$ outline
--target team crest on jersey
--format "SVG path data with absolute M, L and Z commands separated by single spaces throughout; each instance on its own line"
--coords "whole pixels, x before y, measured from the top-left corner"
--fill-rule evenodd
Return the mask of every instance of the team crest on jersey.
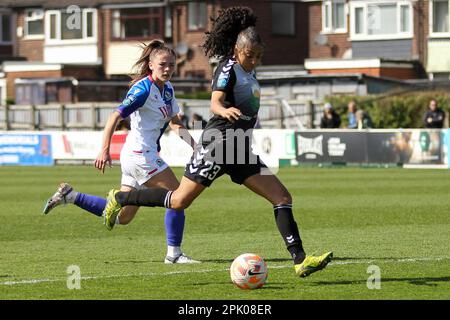
M 168 91 L 165 91 L 164 96 L 166 101 L 170 101 L 172 98 L 172 92 L 170 90 L 166 90 Z
M 157 158 L 156 163 L 158 166 L 158 167 L 162 167 L 164 165 L 164 161 L 162 159 L 158 159 Z
M 252 88 L 253 97 L 250 100 L 250 105 L 253 110 L 253 111 L 257 112 L 259 110 L 260 104 L 260 98 L 261 94 L 260 91 L 260 87 L 257 85 L 253 85 Z

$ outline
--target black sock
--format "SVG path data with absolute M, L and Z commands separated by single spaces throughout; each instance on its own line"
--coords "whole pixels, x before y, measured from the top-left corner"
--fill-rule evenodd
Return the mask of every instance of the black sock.
M 170 197 L 172 192 L 166 189 L 162 188 L 149 188 L 140 190 L 127 192 L 118 192 L 115 197 L 117 201 L 122 207 L 128 205 L 142 206 L 153 207 L 170 207 Z
M 292 204 L 286 204 L 284 205 L 280 205 L 274 206 L 275 219 L 279 230 L 285 242 L 287 249 L 290 253 L 294 261 L 294 264 L 298 264 L 302 262 L 306 255 L 302 246 L 302 242 L 299 233 L 298 227 L 294 219 L 292 211 Z

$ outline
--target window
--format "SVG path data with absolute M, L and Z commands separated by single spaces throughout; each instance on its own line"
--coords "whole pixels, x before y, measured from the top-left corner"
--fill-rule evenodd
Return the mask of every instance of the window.
M 55 40 L 59 38 L 57 30 L 58 29 L 58 15 L 55 13 L 51 14 L 49 14 L 50 24 L 49 40 L 50 39 Z
M 410 38 L 413 36 L 412 31 L 412 22 L 413 20 L 411 2 L 407 1 L 384 1 L 379 3 L 375 2 L 362 2 L 357 2 L 351 3 L 351 36 L 352 40 L 374 40 L 395 39 Z
M 449 80 L 450 78 L 450 73 L 448 72 L 440 72 L 438 73 L 432 73 L 432 80 Z
M 344 0 L 334 0 L 330 1 L 324 1 L 322 9 L 322 28 L 324 33 L 343 33 L 347 32 L 346 13 L 346 5 Z
M 50 10 L 46 12 L 46 39 L 49 41 L 74 41 L 94 39 L 96 38 L 96 9 L 81 9 L 83 10 L 72 12 L 68 12 L 65 10 L 60 11 L 58 10 Z
M 367 26 L 367 31 L 368 35 L 380 35 L 393 34 L 397 33 L 398 28 L 397 23 L 396 13 L 397 7 L 395 3 L 393 4 L 372 4 L 368 5 Z
M 206 28 L 207 12 L 206 13 L 207 8 L 205 2 L 189 2 L 188 5 L 188 30 L 192 31 L 201 30 Z
M 90 38 L 94 37 L 94 12 L 92 11 L 87 11 L 85 15 L 83 16 L 84 18 L 84 22 L 83 22 L 86 26 L 86 37 L 88 38 Z
M 44 14 L 43 10 L 39 9 L 35 9 L 33 10 L 29 10 L 25 11 L 25 19 L 24 17 L 25 25 L 25 36 L 28 37 L 39 37 L 44 35 Z
M 0 43 L 10 43 L 12 40 L 12 16 L 9 14 L 4 13 L 0 13 Z
M 450 32 L 449 25 L 449 0 L 434 0 L 430 2 L 430 21 L 431 33 L 432 35 L 447 34 Z
M 359 8 L 355 8 L 355 34 L 363 34 L 364 32 L 364 8 L 357 7 Z
M 295 5 L 292 3 L 272 3 L 272 33 L 275 35 L 286 35 L 291 36 L 295 35 Z
M 139 39 L 143 38 L 147 39 L 151 37 L 157 37 L 162 38 L 164 33 L 163 26 L 163 21 L 164 17 L 162 8 L 132 8 L 128 9 L 114 10 L 112 13 L 112 37 L 115 39 Z
M 405 5 L 401 5 L 400 8 L 400 32 L 408 32 L 411 30 L 410 19 L 411 18 L 409 18 L 411 14 L 410 11 L 411 10 L 409 6 Z
M 172 11 L 170 6 L 167 6 L 165 9 L 165 29 L 164 36 L 167 38 L 172 38 Z
M 63 40 L 76 39 L 81 39 L 83 38 L 82 31 L 83 25 L 82 22 L 80 27 L 75 27 L 70 23 L 75 22 L 72 18 L 72 13 L 70 13 L 62 12 L 60 18 L 61 16 L 61 39 Z

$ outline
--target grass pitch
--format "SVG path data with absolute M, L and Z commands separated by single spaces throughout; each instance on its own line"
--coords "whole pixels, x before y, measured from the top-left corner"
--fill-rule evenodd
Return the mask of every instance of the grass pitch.
M 200 196 L 187 211 L 183 249 L 189 255 L 204 262 L 199 265 L 163 265 L 166 248 L 164 225 L 164 208 L 141 208 L 134 221 L 126 226 L 117 226 L 110 233 L 102 224 L 103 220 L 72 205 L 55 208 L 47 217 L 41 214 L 45 201 L 56 189 L 59 182 L 68 181 L 78 191 L 104 196 L 110 188 L 119 186 L 121 168 L 115 167 L 102 175 L 92 167 L 58 166 L 54 167 L 0 167 L 0 299 L 217 299 L 299 299 L 450 299 L 450 170 L 367 169 L 357 168 L 282 168 L 278 175 L 293 195 L 295 215 L 307 253 L 333 251 L 335 258 L 326 269 L 302 280 L 295 276 L 291 260 L 275 225 L 271 204 L 242 187 L 231 183 L 227 176 L 222 177 Z M 234 257 L 246 252 L 257 253 L 265 259 L 269 268 L 268 282 L 261 290 L 241 291 L 231 284 L 228 269 Z M 81 289 L 67 289 L 72 265 L 79 267 L 81 278 Z M 372 270 L 378 270 L 381 279 L 379 289 L 371 279 L 375 274 Z M 182 176 L 182 169 L 175 169 L 177 176 Z

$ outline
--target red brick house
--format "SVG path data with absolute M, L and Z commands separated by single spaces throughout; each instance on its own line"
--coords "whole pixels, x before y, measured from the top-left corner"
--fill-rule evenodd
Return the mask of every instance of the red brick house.
M 339 73 L 363 73 L 376 76 L 403 79 L 419 78 L 428 76 L 433 79 L 437 77 L 449 79 L 450 73 L 450 57 L 447 53 L 450 49 L 449 0 L 404 0 L 400 1 L 388 0 L 379 1 L 369 0 L 325 0 L 323 1 L 309 1 L 309 30 L 310 36 L 308 58 L 305 65 L 311 74 Z
M 27 61 L 26 63 L 10 63 L 4 72 L 7 84 L 7 97 L 14 98 L 14 79 L 21 77 L 31 78 L 38 77 L 55 76 L 55 64 L 59 65 L 59 76 L 71 76 L 84 79 L 129 79 L 125 76 L 130 73 L 132 66 L 139 56 L 142 44 L 156 38 L 163 39 L 177 50 L 180 56 L 176 77 L 211 79 L 214 61 L 208 61 L 200 47 L 203 41 L 204 34 L 211 26 L 210 16 L 215 16 L 221 8 L 237 5 L 245 5 L 251 7 L 259 18 L 258 24 L 260 32 L 268 46 L 262 63 L 270 65 L 302 65 L 308 54 L 307 5 L 304 1 L 280 1 L 258 0 L 254 1 L 216 0 L 183 1 L 171 0 L 150 0 L 145 2 L 125 0 L 78 0 L 75 5 L 70 0 L 25 0 L 21 1 L 5 0 L 4 7 L 11 22 L 10 38 L 0 50 L 8 55 Z M 24 73 L 26 65 L 30 65 L 30 71 Z M 44 69 L 48 63 L 49 69 Z
M 414 21 L 419 21 L 418 1 L 396 1 L 388 0 L 381 2 L 367 0 L 356 1 L 342 0 L 324 1 L 311 1 L 309 7 L 310 22 L 309 27 L 311 36 L 310 41 L 309 59 L 305 62 L 305 68 L 312 74 L 362 73 L 374 76 L 404 79 L 418 78 L 422 76 L 420 68 L 420 58 L 423 58 L 423 52 L 419 52 L 419 42 L 421 38 L 419 35 L 418 24 L 414 25 Z
M 207 11 L 207 16 L 214 16 L 219 9 L 237 5 L 250 6 L 258 17 L 258 29 L 267 46 L 263 59 L 263 65 L 299 65 L 303 64 L 308 55 L 307 4 L 302 1 L 272 1 L 266 0 L 248 1 L 226 0 L 218 0 L 216 1 L 172 1 L 173 19 L 173 41 L 175 46 L 181 42 L 188 44 L 192 56 L 189 61 L 182 69 L 180 76 L 202 75 L 206 72 L 205 76 L 209 79 L 211 72 L 211 67 L 199 46 L 203 42 L 204 32 L 211 28 L 211 24 L 205 15 L 199 18 L 198 13 Z M 196 25 L 195 21 L 202 21 Z
M 141 44 L 156 38 L 163 39 L 179 53 L 178 68 L 176 78 L 211 79 L 214 61 L 208 61 L 200 47 L 206 30 L 211 28 L 210 16 L 214 17 L 221 8 L 237 5 L 245 5 L 251 7 L 259 18 L 258 28 L 267 45 L 262 64 L 273 66 L 305 66 L 311 74 L 360 73 L 384 77 L 405 78 L 416 78 L 425 76 L 425 70 L 431 77 L 450 78 L 450 61 L 449 0 L 382 0 L 292 0 L 288 1 L 266 0 L 202 0 L 194 1 L 172 0 L 77 0 L 75 6 L 71 0 L 3 0 L 0 4 L 0 62 L 9 61 L 0 67 L 0 104 L 7 98 L 14 99 L 14 83 L 17 78 L 72 77 L 81 80 L 127 80 L 133 64 L 139 57 Z M 109 96 L 108 91 L 103 91 L 102 95 Z

